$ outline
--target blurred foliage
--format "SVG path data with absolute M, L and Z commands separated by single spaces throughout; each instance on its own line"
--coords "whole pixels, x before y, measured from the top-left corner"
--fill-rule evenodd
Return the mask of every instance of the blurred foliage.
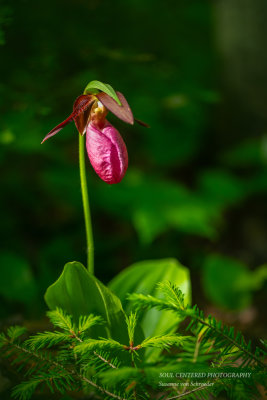
M 267 277 L 267 265 L 263 265 L 254 271 L 249 271 L 247 267 L 242 263 L 228 257 L 223 257 L 219 255 L 209 255 L 205 261 L 203 275 L 204 287 L 208 297 L 217 305 L 231 309 L 242 309 L 249 306 L 251 303 L 251 291 L 260 289 Z
M 144 259 L 174 257 L 190 268 L 193 282 L 193 296 L 231 310 L 249 306 L 252 301 L 252 290 L 258 289 L 256 267 L 266 262 L 266 232 L 261 224 L 266 216 L 267 168 L 266 130 L 240 132 L 231 120 L 227 121 L 227 131 L 221 132 L 221 115 L 227 107 L 224 101 L 224 87 L 220 85 L 217 51 L 213 36 L 214 28 L 213 7 L 209 1 L 168 0 L 164 2 L 134 0 L 110 2 L 106 0 L 66 0 L 39 2 L 31 0 L 9 0 L 1 4 L 0 31 L 1 72 L 0 95 L 1 118 L 0 127 L 1 199 L 1 273 L 3 278 L 0 289 L 3 306 L 0 311 L 3 317 L 20 310 L 24 313 L 38 315 L 44 304 L 42 297 L 46 289 L 58 276 L 66 262 L 73 260 L 85 261 L 85 245 L 78 170 L 78 135 L 73 124 L 67 127 L 57 136 L 41 146 L 40 142 L 48 131 L 70 113 L 75 98 L 80 95 L 89 81 L 95 79 L 111 83 L 113 87 L 125 94 L 136 116 L 149 124 L 152 128 L 130 127 L 110 116 L 110 120 L 119 130 L 127 143 L 130 161 L 129 171 L 121 184 L 110 187 L 99 180 L 88 162 L 88 173 L 96 249 L 96 271 L 98 277 L 106 282 L 128 265 Z M 203 292 L 198 281 L 203 282 Z
M 0 263 L 2 268 L 1 272 L 0 291 L 1 295 L 10 300 L 15 300 L 19 301 L 24 302 L 30 305 L 32 301 L 36 298 L 37 290 L 37 286 L 31 270 L 29 264 L 25 260 L 18 257 L 11 253 L 2 253 L 0 256 Z

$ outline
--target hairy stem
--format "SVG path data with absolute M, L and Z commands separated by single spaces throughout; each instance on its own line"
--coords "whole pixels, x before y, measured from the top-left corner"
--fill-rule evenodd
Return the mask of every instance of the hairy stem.
M 87 254 L 87 267 L 89 272 L 93 274 L 94 272 L 94 246 L 92 229 L 91 216 L 89 202 L 87 183 L 86 175 L 85 160 L 85 136 L 79 135 L 79 157 L 80 175 L 81 187 L 83 207 L 84 211 L 85 225 L 86 232 Z

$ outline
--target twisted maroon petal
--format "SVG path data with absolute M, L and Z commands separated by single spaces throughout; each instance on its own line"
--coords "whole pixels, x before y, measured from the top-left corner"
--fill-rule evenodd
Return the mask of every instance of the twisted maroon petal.
M 85 135 L 87 125 L 89 121 L 90 112 L 93 104 L 97 100 L 94 96 L 82 95 L 78 97 L 74 103 L 73 109 L 73 113 L 77 113 L 77 114 L 74 118 L 75 124 L 79 133 L 83 135 L 84 133 Z
M 86 137 L 86 145 L 89 158 L 92 165 L 95 171 L 102 180 L 109 184 L 119 183 L 124 176 L 128 167 L 128 155 L 125 143 L 119 133 L 107 120 L 105 126 L 101 129 L 97 127 L 90 122 L 87 128 Z
M 95 99 L 93 96 L 89 95 L 80 95 L 76 100 L 74 104 L 73 111 L 69 117 L 54 128 L 47 134 L 41 143 L 45 142 L 46 140 L 55 135 L 63 128 L 73 120 L 75 120 L 76 125 L 79 132 L 82 134 L 85 129 L 84 123 L 85 124 L 86 124 L 88 120 L 89 115 L 85 117 L 86 121 L 80 119 L 79 117 L 86 112 L 86 111 L 92 104 Z M 80 132 L 81 128 L 82 132 Z

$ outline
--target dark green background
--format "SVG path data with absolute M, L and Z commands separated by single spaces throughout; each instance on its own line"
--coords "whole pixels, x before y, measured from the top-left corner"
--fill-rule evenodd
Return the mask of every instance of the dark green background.
M 264 1 L 231 1 L 168 0 L 164 1 L 142 0 L 76 0 L 54 1 L 12 0 L 1 4 L 1 64 L 0 102 L 1 106 L 0 138 L 1 184 L 0 219 L 1 223 L 0 288 L 2 326 L 15 322 L 41 320 L 45 312 L 43 297 L 46 287 L 57 278 L 68 261 L 86 261 L 84 227 L 78 169 L 78 134 L 73 123 L 44 144 L 39 144 L 47 132 L 69 115 L 74 101 L 90 80 L 97 79 L 110 84 L 125 95 L 136 117 L 145 121 L 152 127 L 128 126 L 110 115 L 109 119 L 120 131 L 128 147 L 129 169 L 121 184 L 110 186 L 100 180 L 88 162 L 88 177 L 95 241 L 96 276 L 106 283 L 126 266 L 140 260 L 175 257 L 190 269 L 193 288 L 193 301 L 205 310 L 242 329 L 249 337 L 263 335 L 264 291 L 267 234 L 266 230 L 267 154 L 266 74 L 267 66 L 265 46 L 267 6 Z

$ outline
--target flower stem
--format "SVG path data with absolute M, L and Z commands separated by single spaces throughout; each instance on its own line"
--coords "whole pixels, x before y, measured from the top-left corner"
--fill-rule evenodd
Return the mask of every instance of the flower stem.
M 89 201 L 87 183 L 86 175 L 85 160 L 85 145 L 84 147 L 85 139 L 85 135 L 83 136 L 79 134 L 79 157 L 80 175 L 81 187 L 83 207 L 84 211 L 85 225 L 86 232 L 87 254 L 87 267 L 89 272 L 93 274 L 94 272 L 94 246 L 92 228 L 90 208 Z

